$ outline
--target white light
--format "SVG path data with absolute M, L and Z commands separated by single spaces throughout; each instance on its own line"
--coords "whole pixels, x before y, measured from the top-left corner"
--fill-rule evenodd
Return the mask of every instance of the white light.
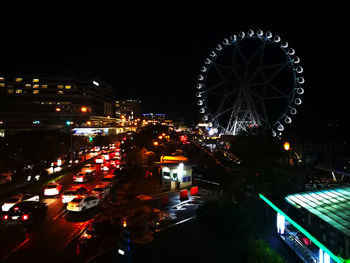
M 319 263 L 324 263 L 323 256 L 323 250 L 321 249 L 319 249 Z
M 203 80 L 204 78 L 204 76 L 203 75 L 199 75 L 198 78 L 198 80 Z
M 289 56 L 290 55 L 294 55 L 295 54 L 295 50 L 292 48 L 291 47 L 288 51 Z
M 296 57 L 293 58 L 293 62 L 296 64 L 298 64 L 300 62 L 300 58 L 296 56 Z
M 119 249 L 118 248 L 118 253 L 122 255 L 126 254 L 125 253 L 123 250 Z
M 290 110 L 290 114 L 295 115 L 297 112 L 298 111 L 294 108 L 291 108 Z
M 263 36 L 263 31 L 260 29 L 259 29 L 256 34 L 260 37 Z
M 208 65 L 211 64 L 212 61 L 208 58 L 206 58 L 204 62 L 204 63 Z
M 288 124 L 292 122 L 292 119 L 291 118 L 287 116 L 284 120 L 286 124 L 287 122 Z
M 201 69 L 201 72 L 206 72 L 207 70 L 207 68 L 203 66 Z
M 202 92 L 197 92 L 196 95 L 196 97 L 200 98 L 201 96 L 202 98 Z
M 197 103 L 197 105 L 201 106 L 202 104 L 203 106 L 203 100 L 198 100 Z
M 212 50 L 209 54 L 209 56 L 214 57 L 216 57 L 216 53 L 213 51 Z
M 268 31 L 268 33 L 267 31 L 265 35 L 266 37 L 266 38 L 270 39 L 272 37 L 272 33 Z
M 210 129 L 208 133 L 209 133 L 210 136 L 214 135 L 215 131 L 214 133 L 214 129 Z
M 276 34 L 273 38 L 273 41 L 277 43 L 280 42 L 281 38 L 277 35 Z
M 200 108 L 199 113 L 203 114 L 204 112 L 205 114 L 205 108 Z
M 330 256 L 326 253 L 324 253 L 324 263 L 330 263 Z
M 303 84 L 305 81 L 306 80 L 302 77 L 299 77 L 297 80 L 297 81 L 299 84 Z
M 204 115 L 202 119 L 204 120 L 202 121 L 207 121 L 208 120 L 208 116 L 206 115 Z
M 281 47 L 283 48 L 287 48 L 288 46 L 288 42 L 284 41 L 281 43 Z
M 242 40 L 245 36 L 245 33 L 242 31 L 239 32 L 239 36 Z
M 229 44 L 229 40 L 226 38 L 224 38 L 222 42 L 224 45 L 228 45 Z
M 275 137 L 278 135 L 276 133 L 273 129 L 272 131 L 272 136 Z
M 295 69 L 297 73 L 302 73 L 303 72 L 303 68 L 300 66 L 299 66 Z
M 248 36 L 252 37 L 254 35 L 254 31 L 251 29 L 247 32 Z
M 237 40 L 237 36 L 235 35 L 231 35 L 230 37 L 231 41 L 236 41 Z
M 300 94 L 304 94 L 304 89 L 300 87 L 298 88 L 297 89 L 297 93 Z
M 284 130 L 284 126 L 281 124 L 279 124 L 277 128 L 278 131 L 283 131 Z
M 298 105 L 302 104 L 302 100 L 300 98 L 296 98 L 294 102 L 295 102 L 296 105 Z
M 202 89 L 203 85 L 199 83 L 196 85 L 197 90 L 198 89 Z
M 222 47 L 219 43 L 216 47 L 217 52 L 218 51 L 222 50 Z
M 95 81 L 93 81 L 93 84 L 97 86 L 99 86 L 99 83 Z

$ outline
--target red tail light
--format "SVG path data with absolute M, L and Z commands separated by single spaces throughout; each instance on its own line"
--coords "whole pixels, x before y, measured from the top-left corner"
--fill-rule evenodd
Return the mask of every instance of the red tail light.
M 76 179 L 76 176 L 73 176 L 73 179 Z
M 22 214 L 22 220 L 25 221 L 29 219 L 29 215 L 28 214 L 24 214 L 23 216 Z
M 5 220 L 9 219 L 8 218 L 8 215 L 4 215 L 3 218 Z
M 19 207 L 15 207 L 14 210 L 17 211 L 19 210 Z

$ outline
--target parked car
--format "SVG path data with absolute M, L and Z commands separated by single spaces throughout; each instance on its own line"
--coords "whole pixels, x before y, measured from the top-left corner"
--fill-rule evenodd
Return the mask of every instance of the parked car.
M 11 207 L 20 202 L 25 201 L 34 201 L 38 202 L 39 200 L 39 195 L 29 194 L 20 194 L 13 196 L 4 202 L 2 206 L 2 211 L 8 211 Z
M 84 212 L 88 209 L 98 206 L 101 204 L 101 200 L 98 198 L 94 196 L 86 196 L 88 197 L 80 196 L 82 197 L 77 197 L 72 200 L 72 201 L 68 203 L 67 208 L 68 211 L 80 212 Z
M 25 226 L 30 225 L 36 222 L 45 217 L 47 210 L 47 204 L 45 203 L 33 201 L 24 201 L 18 203 L 10 208 L 9 211 L 5 212 L 2 216 L 3 223 L 8 226 L 11 225 L 21 225 Z

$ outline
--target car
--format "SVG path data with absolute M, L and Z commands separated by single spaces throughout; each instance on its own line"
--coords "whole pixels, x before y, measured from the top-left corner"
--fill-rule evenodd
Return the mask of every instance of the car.
M 42 202 L 30 201 L 23 201 L 16 204 L 9 209 L 9 211 L 5 212 L 2 216 L 2 220 L 4 224 L 8 226 L 13 225 L 22 225 L 26 226 L 32 224 L 45 217 L 47 210 L 47 204 Z
M 68 211 L 79 212 L 84 212 L 88 209 L 98 206 L 101 204 L 101 200 L 98 198 L 94 196 L 81 196 L 74 198 L 72 201 L 68 203 L 67 208 Z
M 84 172 L 92 172 L 96 171 L 96 166 L 93 164 L 88 164 L 84 165 L 84 166 L 81 171 Z
M 29 194 L 19 194 L 14 196 L 13 196 L 4 202 L 1 208 L 3 212 L 4 211 L 8 211 L 11 207 L 20 202 L 25 201 L 34 201 L 38 202 L 39 200 L 39 195 Z
M 74 182 L 78 182 L 83 183 L 88 181 L 89 180 L 93 179 L 94 173 L 95 172 L 80 172 L 74 176 L 73 177 Z
M 47 196 L 56 196 L 60 194 L 62 188 L 62 184 L 58 183 L 54 183 L 56 182 L 52 183 L 49 183 L 44 190 L 44 195 Z
M 112 187 L 119 182 L 119 178 L 115 175 L 114 174 L 110 174 L 105 176 L 101 179 L 101 182 L 106 182 L 110 183 Z
M 61 196 L 61 202 L 65 204 L 70 202 L 75 198 L 82 195 L 86 195 L 90 192 L 89 191 L 87 188 L 80 186 L 78 187 L 73 187 L 63 192 Z
M 104 199 L 110 194 L 111 190 L 111 184 L 108 182 L 101 182 L 95 186 L 91 193 L 98 198 Z

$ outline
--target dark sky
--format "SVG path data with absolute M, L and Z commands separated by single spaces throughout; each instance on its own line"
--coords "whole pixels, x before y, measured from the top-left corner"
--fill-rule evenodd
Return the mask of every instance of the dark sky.
M 0 72 L 11 73 L 36 73 L 51 75 L 66 73 L 75 74 L 89 74 L 97 76 L 114 87 L 118 98 L 141 98 L 144 112 L 153 112 L 166 113 L 175 118 L 183 117 L 190 120 L 196 120 L 198 108 L 195 104 L 195 84 L 203 60 L 219 41 L 240 30 L 257 29 L 269 30 L 273 33 L 278 34 L 292 46 L 300 58 L 305 74 L 305 102 L 298 117 L 299 125 L 316 126 L 329 120 L 346 123 L 348 111 L 348 79 L 349 43 L 347 39 L 348 31 L 345 15 L 341 6 L 315 6 L 307 10 L 302 6 L 291 7 L 291 3 L 286 3 L 277 10 L 266 12 L 262 9 L 253 14 L 249 8 L 239 9 L 230 7 L 232 12 L 225 12 L 225 6 L 204 14 L 198 10 L 181 13 L 181 9 L 172 13 L 161 12 L 134 14 L 129 8 L 124 15 L 120 8 L 117 13 L 107 12 L 103 8 L 93 13 L 92 9 L 85 15 L 80 12 L 63 13 L 53 11 L 48 14 L 26 15 L 3 21 L 0 46 L 1 57 Z M 10 23 L 14 20 L 21 23 Z

